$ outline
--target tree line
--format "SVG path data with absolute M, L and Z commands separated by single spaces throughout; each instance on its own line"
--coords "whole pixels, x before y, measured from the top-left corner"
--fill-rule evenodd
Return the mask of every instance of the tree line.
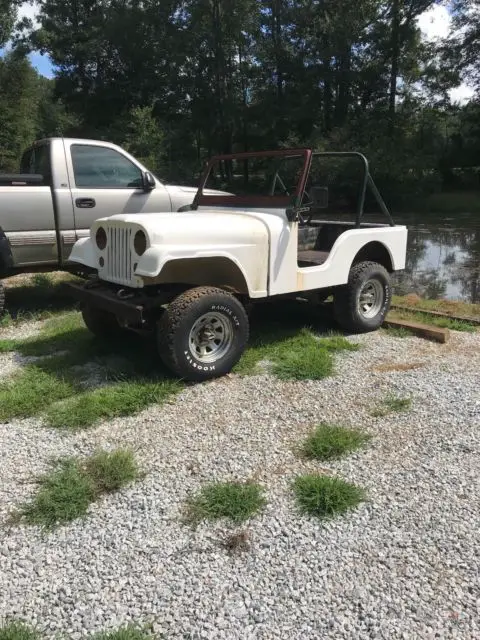
M 16 20 L 18 0 L 0 0 L 0 44 L 13 39 L 9 52 L 0 61 L 0 170 L 15 170 L 22 148 L 35 138 L 56 134 L 108 139 L 126 147 L 166 180 L 193 182 L 205 158 L 215 153 L 304 145 L 326 150 L 361 150 L 369 156 L 378 182 L 388 197 L 400 204 L 429 193 L 452 189 L 477 189 L 480 142 L 480 104 L 476 99 L 463 106 L 452 104 L 448 92 L 465 80 L 480 89 L 480 0 L 453 0 L 453 29 L 446 41 L 431 43 L 422 38 L 416 19 L 437 0 L 211 0 L 40 0 L 38 24 Z M 35 50 L 49 55 L 56 73 L 52 80 L 39 76 L 28 61 L 28 52 Z

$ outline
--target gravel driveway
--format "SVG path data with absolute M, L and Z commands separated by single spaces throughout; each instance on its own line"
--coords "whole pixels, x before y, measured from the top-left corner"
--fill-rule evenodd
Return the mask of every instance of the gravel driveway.
M 61 630 L 75 638 L 132 621 L 153 624 L 158 637 L 227 639 L 420 638 L 480 638 L 480 334 L 453 333 L 449 345 L 438 345 L 415 338 L 395 338 L 379 332 L 355 338 L 364 348 L 336 356 L 337 376 L 323 381 L 286 383 L 267 376 L 231 377 L 185 389 L 172 403 L 74 435 L 45 429 L 35 418 L 0 426 L 0 518 L 32 493 L 31 474 L 43 472 L 51 456 L 88 454 L 98 447 L 131 446 L 147 474 L 143 480 L 91 506 L 88 518 L 46 534 L 34 528 L 21 526 L 0 532 L 0 616 L 16 616 L 38 626 L 51 638 Z M 289 487 L 296 473 L 321 470 L 320 464 L 299 459 L 294 447 L 321 420 L 364 428 L 375 436 L 364 451 L 322 467 L 367 488 L 369 500 L 347 516 L 324 523 L 298 515 Z M 180 522 L 185 498 L 209 480 L 253 478 L 267 487 L 268 507 L 245 526 L 251 549 L 231 554 L 224 545 L 233 528 L 223 524 L 204 524 L 195 531 Z M 410 411 L 373 419 L 370 411 L 388 392 L 413 397 Z M 12 371 L 12 355 L 0 356 L 0 369 Z

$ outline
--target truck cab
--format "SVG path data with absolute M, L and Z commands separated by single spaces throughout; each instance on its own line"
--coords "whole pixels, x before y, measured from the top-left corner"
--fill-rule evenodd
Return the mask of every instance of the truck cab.
M 248 321 L 244 304 L 272 297 L 316 292 L 322 295 L 333 294 L 336 319 L 345 330 L 354 332 L 375 330 L 382 324 L 391 301 L 390 273 L 405 268 L 407 229 L 394 223 L 371 177 L 366 158 L 358 153 L 314 153 L 310 148 L 215 156 L 208 164 L 193 201 L 179 217 L 163 212 L 148 216 L 123 214 L 95 221 L 88 237 L 77 241 L 69 260 L 96 269 L 98 276 L 88 286 L 71 288 L 83 302 L 85 323 L 96 333 L 111 334 L 112 327 L 151 328 L 156 330 L 161 359 L 177 374 L 190 379 L 204 379 L 228 372 L 239 358 L 248 334 Z M 352 161 L 357 167 L 359 179 L 354 198 L 334 185 L 329 177 L 328 166 L 340 160 Z M 368 191 L 386 220 L 380 223 L 362 220 Z M 330 219 L 324 215 L 332 200 L 340 200 L 351 219 Z
M 197 190 L 193 187 L 167 184 L 151 173 L 135 158 L 119 146 L 105 141 L 59 137 L 38 140 L 23 153 L 19 174 L 0 174 L 0 279 L 22 272 L 62 269 L 71 270 L 74 266 L 67 259 L 76 240 L 87 236 L 94 220 L 116 214 L 147 214 L 160 211 L 174 212 L 192 202 Z

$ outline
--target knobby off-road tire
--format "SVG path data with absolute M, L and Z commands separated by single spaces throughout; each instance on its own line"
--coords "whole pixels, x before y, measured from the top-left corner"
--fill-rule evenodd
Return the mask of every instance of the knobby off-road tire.
M 119 324 L 114 314 L 108 312 L 86 304 L 81 307 L 82 316 L 85 324 L 89 331 L 98 338 L 105 341 L 111 341 L 117 339 L 126 332 Z
M 157 345 L 161 359 L 170 370 L 181 378 L 192 381 L 201 381 L 222 376 L 228 373 L 239 360 L 246 346 L 249 335 L 249 321 L 244 307 L 233 295 L 214 287 L 196 287 L 185 292 L 172 301 L 157 323 Z
M 389 274 L 383 266 L 374 262 L 360 262 L 351 268 L 347 285 L 337 288 L 334 294 L 334 314 L 336 322 L 347 332 L 358 333 L 364 333 L 374 331 L 382 325 L 390 307 L 392 294 Z
M 4 313 L 5 309 L 5 288 L 2 282 L 0 282 L 0 316 Z

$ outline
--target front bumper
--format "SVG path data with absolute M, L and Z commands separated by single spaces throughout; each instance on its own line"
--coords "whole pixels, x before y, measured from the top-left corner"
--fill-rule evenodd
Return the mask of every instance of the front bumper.
M 145 319 L 146 302 L 145 298 L 134 293 L 127 299 L 119 297 L 119 292 L 126 289 L 112 289 L 104 287 L 97 283 L 88 283 L 85 285 L 80 285 L 72 283 L 66 283 L 64 286 L 68 295 L 90 306 L 112 313 L 120 320 L 122 320 L 129 324 L 142 325 Z

